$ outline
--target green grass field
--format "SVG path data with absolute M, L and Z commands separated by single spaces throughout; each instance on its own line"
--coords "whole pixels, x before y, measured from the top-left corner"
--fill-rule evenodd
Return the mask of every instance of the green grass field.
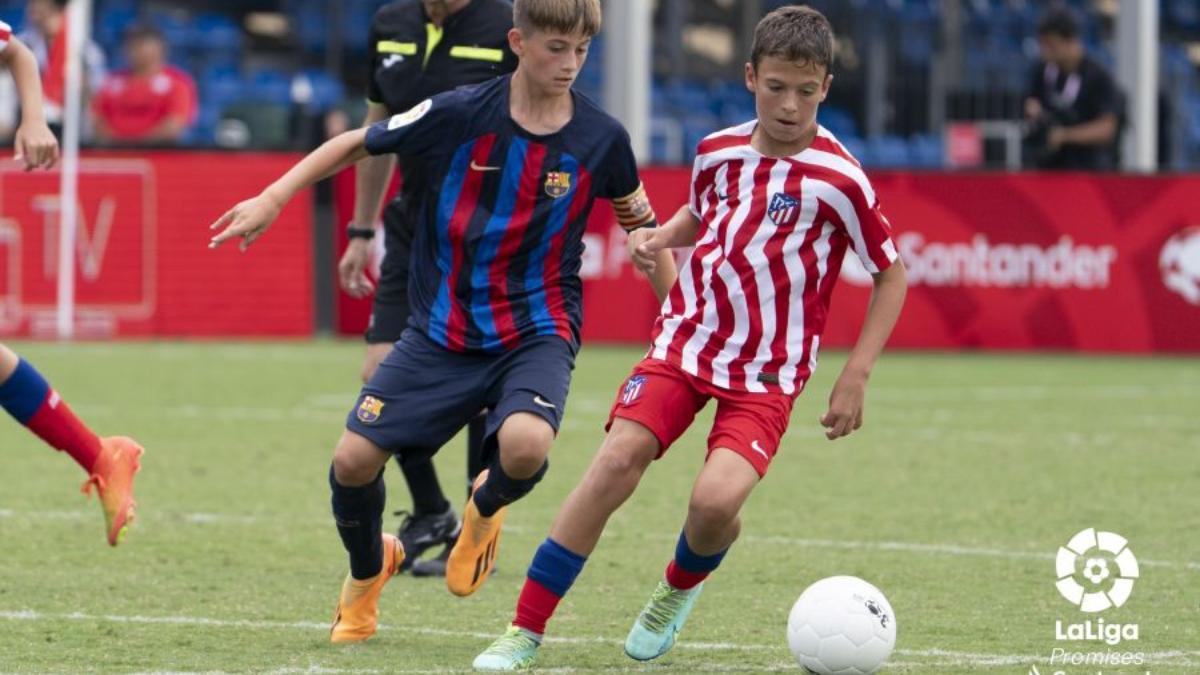
M 623 655 L 620 642 L 672 553 L 691 482 L 701 464 L 709 414 L 648 472 L 640 490 L 617 516 L 553 623 L 539 665 L 557 671 L 767 672 L 796 669 L 784 639 L 788 609 L 806 584 L 835 573 L 860 575 L 884 590 L 898 615 L 899 638 L 888 672 L 1027 673 L 1035 663 L 1046 674 L 1051 650 L 1144 652 L 1144 668 L 1066 667 L 1066 673 L 1200 673 L 1200 360 L 999 355 L 886 354 L 871 382 L 865 428 L 849 439 L 828 443 L 816 423 L 844 355 L 829 352 L 796 411 L 781 453 L 745 512 L 743 534 L 702 597 L 678 647 L 659 662 L 642 666 Z M 148 448 L 138 485 L 140 519 L 120 549 L 105 546 L 99 507 L 78 494 L 83 472 L 12 422 L 0 424 L 0 463 L 0 672 L 112 672 L 439 673 L 460 671 L 507 624 L 531 554 L 600 441 L 611 397 L 641 350 L 585 347 L 576 372 L 566 419 L 546 482 L 510 512 L 497 574 L 474 598 L 457 599 L 437 580 L 399 577 L 384 592 L 380 633 L 362 646 L 334 647 L 327 642 L 327 625 L 347 563 L 330 517 L 326 474 L 330 452 L 355 393 L 360 343 L 13 344 L 38 367 L 100 433 L 134 435 Z M 1142 570 L 1128 604 L 1102 614 L 1105 622 L 1139 623 L 1140 640 L 1116 645 L 1056 642 L 1055 622 L 1087 619 L 1055 590 L 1054 553 L 1076 532 L 1089 526 L 1127 536 Z M 437 460 L 454 499 L 462 496 L 463 451 L 459 438 Z M 407 507 L 407 496 L 395 468 L 389 470 L 390 508 Z

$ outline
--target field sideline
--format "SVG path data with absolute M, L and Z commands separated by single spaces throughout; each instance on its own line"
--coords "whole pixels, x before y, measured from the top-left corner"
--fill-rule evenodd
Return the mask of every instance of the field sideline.
M 1108 673 L 1200 673 L 1200 496 L 1200 360 L 1032 355 L 886 353 L 872 380 L 864 429 L 847 440 L 827 442 L 817 422 L 844 355 L 830 351 L 796 408 L 783 448 L 744 515 L 743 536 L 707 587 L 676 650 L 652 665 L 625 658 L 619 644 L 672 553 L 712 411 L 647 475 L 640 490 L 616 517 L 552 626 L 539 663 L 549 672 L 763 672 L 796 670 L 783 636 L 788 608 L 806 584 L 834 573 L 860 575 L 883 589 L 898 614 L 899 642 L 888 672 L 1027 673 L 1034 663 L 1046 674 L 1051 649 L 1145 653 L 1148 663 L 1141 670 L 1101 668 Z M 0 493 L 0 672 L 459 673 L 508 621 L 529 557 L 599 443 L 611 398 L 642 350 L 590 346 L 582 351 L 547 481 L 509 514 L 497 574 L 474 598 L 454 599 L 438 580 L 398 578 L 384 592 L 380 634 L 364 645 L 334 648 L 325 637 L 346 562 L 328 512 L 326 473 L 332 446 L 357 389 L 360 342 L 8 344 L 33 361 L 80 414 L 102 434 L 134 434 L 148 449 L 139 483 L 140 520 L 118 550 L 104 545 L 100 509 L 78 494 L 83 472 L 10 421 L 0 424 L 0 455 L 7 481 Z M 1076 532 L 1089 526 L 1125 535 L 1142 568 L 1128 604 L 1102 614 L 1106 623 L 1138 623 L 1141 639 L 1119 645 L 1056 642 L 1054 623 L 1086 620 L 1055 589 L 1054 553 Z M 462 439 L 455 439 L 437 462 L 444 484 L 456 501 L 464 495 Z M 408 507 L 402 480 L 391 468 L 389 510 Z

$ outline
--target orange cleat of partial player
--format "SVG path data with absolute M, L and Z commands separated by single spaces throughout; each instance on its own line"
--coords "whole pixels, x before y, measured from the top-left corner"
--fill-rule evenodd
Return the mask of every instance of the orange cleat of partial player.
M 446 572 L 447 588 L 455 595 L 464 597 L 473 594 L 486 580 L 494 567 L 498 551 L 499 538 L 507 507 L 501 507 L 491 518 L 480 515 L 472 496 L 464 509 L 462 529 L 447 561 Z M 473 487 L 473 492 L 485 483 L 489 471 L 484 470 L 477 478 Z
M 108 544 L 116 547 L 124 537 L 129 524 L 134 520 L 136 503 L 133 497 L 133 478 L 140 468 L 140 458 L 144 452 L 143 448 L 131 438 L 118 436 L 100 439 L 102 450 L 93 468 L 93 472 L 81 488 L 83 492 L 90 495 L 92 488 L 96 488 L 105 515 Z
M 334 643 L 350 643 L 364 641 L 376 632 L 379 612 L 378 603 L 383 588 L 392 576 L 398 574 L 405 557 L 404 549 L 398 538 L 386 532 L 383 536 L 383 565 L 379 575 L 360 581 L 348 574 L 343 584 L 331 629 L 330 640 Z

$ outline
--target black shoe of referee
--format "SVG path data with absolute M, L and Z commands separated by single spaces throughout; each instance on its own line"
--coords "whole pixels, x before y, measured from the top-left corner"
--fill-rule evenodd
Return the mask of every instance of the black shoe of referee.
M 452 546 L 461 530 L 461 522 L 451 506 L 443 512 L 434 514 L 399 511 L 394 515 L 404 516 L 398 531 L 398 536 L 407 554 L 400 571 L 410 569 L 428 549 L 439 545 Z

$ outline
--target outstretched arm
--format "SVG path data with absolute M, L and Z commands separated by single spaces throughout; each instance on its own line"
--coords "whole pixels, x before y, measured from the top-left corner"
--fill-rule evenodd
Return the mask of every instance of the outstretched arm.
M 282 177 L 273 183 L 257 196 L 238 204 L 213 223 L 210 229 L 225 228 L 211 239 L 209 248 L 215 248 L 227 240 L 237 237 L 244 239 L 239 248 L 243 251 L 266 231 L 285 205 L 300 191 L 368 156 L 365 146 L 366 129 L 356 129 L 342 134 L 326 142 L 299 162 Z
M 862 426 L 866 385 L 872 370 L 898 319 L 905 298 L 907 286 L 906 272 L 902 261 L 897 259 L 891 266 L 873 276 L 874 286 L 863 326 L 858 339 L 830 394 L 829 409 L 819 422 L 826 428 L 826 437 L 832 440 L 848 435 Z
M 31 51 L 19 40 L 13 37 L 5 49 L 0 52 L 0 63 L 10 69 L 16 86 L 22 110 L 21 121 L 14 138 L 15 160 L 24 162 L 27 171 L 37 168 L 51 168 L 56 164 L 59 156 L 59 148 L 57 140 L 46 124 L 43 110 L 42 93 L 36 60 Z

